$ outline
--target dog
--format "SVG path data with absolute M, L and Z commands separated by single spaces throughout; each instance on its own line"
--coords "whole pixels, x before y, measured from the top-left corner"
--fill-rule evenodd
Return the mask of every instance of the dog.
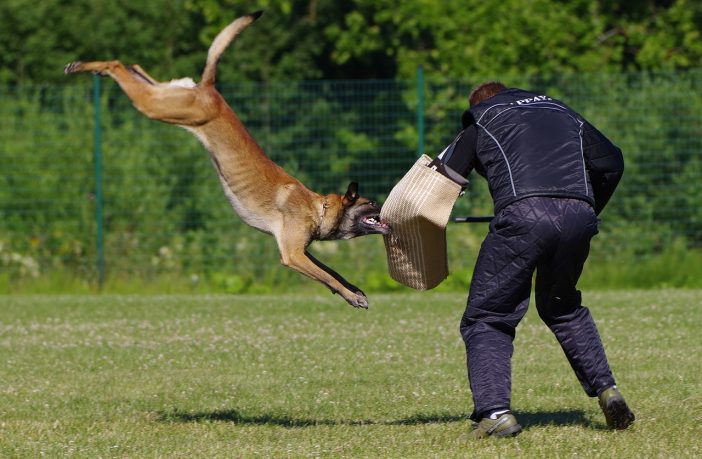
M 216 36 L 209 49 L 204 70 L 198 84 L 188 77 L 159 83 L 138 65 L 125 66 L 119 61 L 72 62 L 65 66 L 64 73 L 90 72 L 113 78 L 131 100 L 136 109 L 149 118 L 183 127 L 195 135 L 208 151 L 226 196 L 237 214 L 250 226 L 272 236 L 276 239 L 283 265 L 324 284 L 334 293 L 338 293 L 351 305 L 357 308 L 368 308 L 368 300 L 364 293 L 310 254 L 306 249 L 313 240 L 342 240 L 370 234 L 389 234 L 391 228 L 380 220 L 380 205 L 359 195 L 357 182 L 352 182 L 343 196 L 335 194 L 320 195 L 310 190 L 268 158 L 215 87 L 216 66 L 223 52 L 239 33 L 261 16 L 260 11 L 235 19 Z

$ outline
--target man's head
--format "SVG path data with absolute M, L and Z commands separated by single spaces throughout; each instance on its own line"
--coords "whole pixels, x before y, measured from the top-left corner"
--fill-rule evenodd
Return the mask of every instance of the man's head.
M 505 85 L 500 82 L 496 81 L 491 81 L 482 83 L 474 87 L 470 93 L 469 98 L 469 106 L 473 107 L 483 101 L 507 89 Z

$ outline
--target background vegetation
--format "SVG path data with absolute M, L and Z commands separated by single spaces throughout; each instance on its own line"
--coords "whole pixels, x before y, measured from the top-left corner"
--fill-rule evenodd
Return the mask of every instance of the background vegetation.
M 11 0 L 0 5 L 0 292 L 35 291 L 89 291 L 97 285 L 96 249 L 93 86 L 88 76 L 64 77 L 63 64 L 78 59 L 117 59 L 139 63 L 159 79 L 199 74 L 212 36 L 224 25 L 242 13 L 264 8 L 266 14 L 233 45 L 218 68 L 222 92 L 269 155 L 311 188 L 320 192 L 342 192 L 349 180 L 361 181 L 361 192 L 381 201 L 419 152 L 437 152 L 455 135 L 470 86 L 492 77 L 563 99 L 611 137 L 625 152 L 627 167 L 623 183 L 605 213 L 582 286 L 614 287 L 701 286 L 702 276 L 701 144 L 702 76 L 700 69 L 702 5 L 691 1 L 505 1 L 501 3 L 465 1 L 227 1 L 191 0 L 162 2 L 51 0 L 39 3 Z M 280 266 L 274 241 L 241 224 L 228 207 L 201 146 L 187 133 L 142 118 L 112 81 L 104 80 L 100 95 L 107 289 L 122 291 L 200 291 L 255 292 L 314 287 Z M 315 244 L 319 256 L 370 292 L 401 288 L 387 277 L 381 238 L 373 237 L 349 242 Z M 442 289 L 465 289 L 485 225 L 453 225 L 448 229 L 452 276 Z M 484 182 L 475 176 L 467 197 L 457 203 L 455 215 L 490 214 L 491 206 Z M 423 101 L 424 143 L 420 139 L 416 115 Z M 417 69 L 421 64 L 426 81 L 418 86 Z
M 498 76 L 508 81 L 515 77 L 548 73 L 601 72 L 699 68 L 702 51 L 702 4 L 693 0 L 504 0 L 498 3 L 469 0 L 432 1 L 424 0 L 348 0 L 340 1 L 298 0 L 78 0 L 6 0 L 0 6 L 0 84 L 64 82 L 60 71 L 66 63 L 75 60 L 100 60 L 118 58 L 128 63 L 137 62 L 158 78 L 199 75 L 205 58 L 205 51 L 215 34 L 236 16 L 263 8 L 266 17 L 256 25 L 256 32 L 241 36 L 236 54 L 229 53 L 219 70 L 222 82 L 357 78 L 412 79 L 417 65 L 424 65 L 429 78 L 478 78 Z

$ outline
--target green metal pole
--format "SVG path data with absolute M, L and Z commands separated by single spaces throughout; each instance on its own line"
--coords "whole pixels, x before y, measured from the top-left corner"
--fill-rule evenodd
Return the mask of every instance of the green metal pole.
M 101 81 L 99 76 L 95 75 L 93 78 L 93 99 L 94 121 L 94 162 L 95 184 L 95 205 L 96 233 L 97 264 L 98 278 L 98 287 L 102 289 L 105 278 L 105 271 L 103 213 L 102 167 L 101 138 L 101 90 L 100 86 Z
M 425 96 L 424 91 L 424 74 L 422 65 L 417 66 L 416 88 L 418 101 L 417 106 L 417 120 L 418 142 L 418 148 L 417 153 L 419 157 L 425 152 L 424 145 L 425 141 L 424 136 L 424 100 Z

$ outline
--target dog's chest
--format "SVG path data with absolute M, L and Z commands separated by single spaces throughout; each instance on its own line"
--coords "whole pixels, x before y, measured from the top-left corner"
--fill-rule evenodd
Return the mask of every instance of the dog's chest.
M 224 193 L 234 210 L 245 223 L 259 230 L 272 235 L 272 229 L 270 226 L 270 219 L 265 218 L 249 206 L 246 205 L 231 189 L 219 170 L 217 172 L 218 177 L 223 188 Z

